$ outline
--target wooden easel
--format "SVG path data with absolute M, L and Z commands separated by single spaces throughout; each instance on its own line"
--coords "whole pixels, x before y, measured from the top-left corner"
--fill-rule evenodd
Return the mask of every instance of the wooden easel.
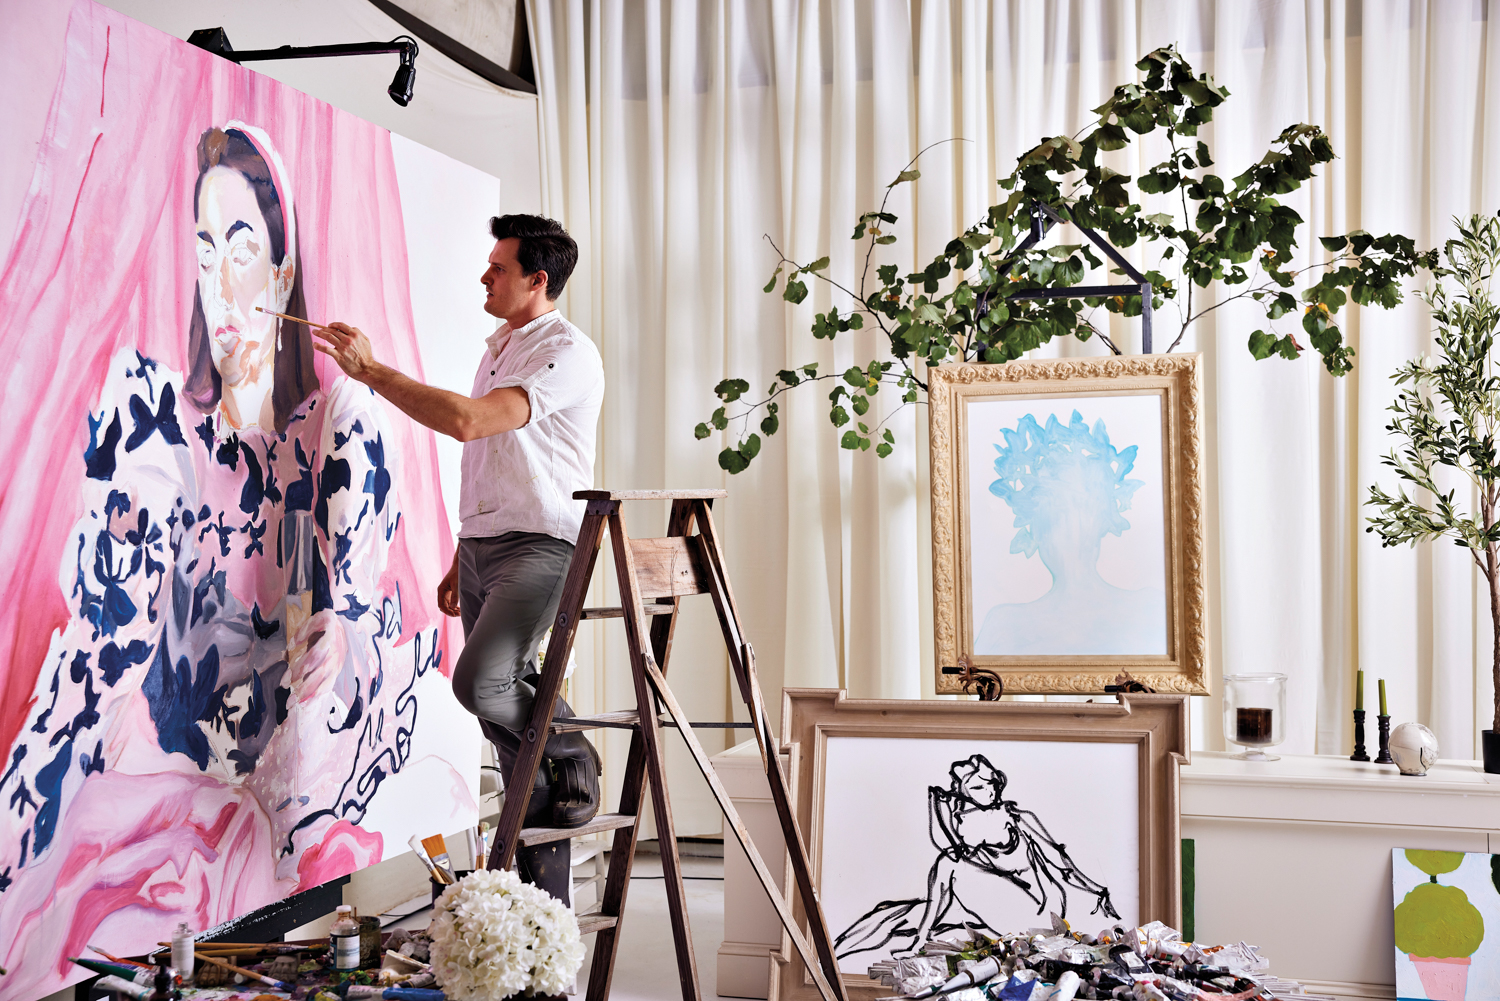
M 548 733 L 621 726 L 633 730 L 619 808 L 577 828 L 522 828 L 533 784 L 526 778 L 507 787 L 489 869 L 511 868 L 517 847 L 615 830 L 600 910 L 580 917 L 580 930 L 597 935 L 587 1001 L 605 1001 L 609 994 L 637 835 L 637 815 L 649 781 L 684 1001 L 701 999 L 666 777 L 662 726 L 677 727 L 825 1001 L 847 1001 L 822 909 L 813 886 L 806 849 L 796 822 L 754 667 L 753 651 L 744 639 L 710 512 L 712 500 L 728 496 L 724 490 L 642 491 L 589 490 L 573 494 L 588 504 L 548 647 L 531 717 L 513 774 L 527 778 L 536 772 Z M 730 665 L 750 717 L 817 955 L 797 928 L 789 908 L 665 679 L 680 598 L 706 593 L 712 597 L 726 643 Z M 623 617 L 638 709 L 556 721 L 551 718 L 579 623 L 584 620 Z M 622 500 L 672 500 L 667 536 L 663 538 L 630 539 L 620 509 Z M 584 609 L 583 604 L 607 527 L 612 543 L 622 607 Z

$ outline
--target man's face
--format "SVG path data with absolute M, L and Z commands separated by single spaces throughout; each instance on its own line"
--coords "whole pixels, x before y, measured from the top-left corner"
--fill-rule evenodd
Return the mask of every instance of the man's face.
M 520 239 L 513 237 L 497 241 L 488 259 L 489 266 L 480 279 L 487 291 L 484 308 L 490 315 L 503 319 L 516 315 L 523 310 L 536 292 L 545 289 L 546 279 L 545 272 L 539 271 L 525 276 L 517 259 Z

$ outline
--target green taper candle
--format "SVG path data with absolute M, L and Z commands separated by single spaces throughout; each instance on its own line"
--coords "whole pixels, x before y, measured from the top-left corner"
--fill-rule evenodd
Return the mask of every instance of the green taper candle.
M 1357 670 L 1356 694 L 1354 710 L 1363 710 L 1363 670 Z
M 1385 678 L 1379 679 L 1379 691 L 1380 715 L 1384 716 L 1388 715 Z

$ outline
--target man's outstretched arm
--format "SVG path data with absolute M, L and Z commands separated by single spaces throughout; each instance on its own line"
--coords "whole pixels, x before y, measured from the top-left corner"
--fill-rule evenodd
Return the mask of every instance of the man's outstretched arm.
M 312 327 L 315 348 L 331 357 L 348 376 L 369 386 L 416 421 L 438 432 L 465 442 L 524 427 L 530 419 L 530 402 L 526 391 L 518 386 L 497 389 L 477 399 L 423 384 L 376 360 L 369 339 L 359 329 L 343 323 L 334 323 L 324 327 Z

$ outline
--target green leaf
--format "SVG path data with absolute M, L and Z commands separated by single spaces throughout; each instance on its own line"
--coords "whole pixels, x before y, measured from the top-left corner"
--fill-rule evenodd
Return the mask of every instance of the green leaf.
M 718 460 L 719 466 L 731 474 L 736 474 L 748 467 L 748 461 L 738 450 L 731 448 L 725 448 L 719 453 Z
M 910 168 L 900 172 L 894 181 L 887 185 L 888 189 L 900 183 L 917 180 L 921 175 L 920 170 L 914 168 Z
M 858 432 L 852 429 L 850 429 L 843 434 L 840 443 L 842 448 L 851 450 L 858 449 L 861 439 Z
M 898 266 L 894 264 L 888 264 L 877 267 L 877 276 L 882 284 L 888 286 L 894 283 L 899 270 Z
M 849 423 L 850 417 L 844 407 L 836 405 L 830 410 L 830 421 L 836 427 Z
M 778 265 L 775 271 L 763 289 L 763 292 L 770 293 L 774 290 L 778 279 L 782 272 L 782 266 Z
M 736 401 L 750 389 L 748 382 L 742 379 L 725 379 L 715 386 L 715 393 L 726 403 Z
M 808 379 L 812 379 L 816 377 L 818 365 L 817 363 L 814 363 L 803 366 L 801 370 Z
M 789 387 L 798 385 L 801 381 L 797 372 L 792 370 L 780 370 L 777 374 L 778 378 Z
M 829 266 L 830 259 L 827 255 L 800 269 L 803 273 L 810 272 L 816 272 L 824 269 Z
M 897 238 L 893 235 L 884 235 L 876 238 L 875 243 L 882 245 L 894 244 Z
M 768 437 L 777 433 L 779 426 L 779 418 L 775 413 L 771 413 L 761 421 L 760 426 L 762 432 Z
M 1250 334 L 1248 346 L 1253 357 L 1258 360 L 1263 360 L 1271 356 L 1275 351 L 1277 338 L 1261 330 L 1256 330 Z
M 740 453 L 746 459 L 746 464 L 759 453 L 762 439 L 756 433 L 751 433 L 740 447 Z
M 783 299 L 794 304 L 799 304 L 806 298 L 808 290 L 805 283 L 795 279 L 791 279 L 786 284 L 783 294 Z
M 709 422 L 718 430 L 726 430 L 728 423 L 728 419 L 726 413 L 726 408 L 720 406 L 713 414 Z
M 854 395 L 851 401 L 853 409 L 856 415 L 863 416 L 869 409 L 870 404 L 868 398 L 863 395 Z
M 877 455 L 881 458 L 885 458 L 891 454 L 893 450 L 893 445 L 886 443 L 881 443 L 876 448 Z
M 707 423 L 699 423 L 694 430 L 695 438 L 701 440 L 709 437 L 712 432 Z
M 1349 242 L 1347 236 L 1336 236 L 1332 237 L 1320 237 L 1319 241 L 1327 251 L 1337 253 L 1343 251 Z

